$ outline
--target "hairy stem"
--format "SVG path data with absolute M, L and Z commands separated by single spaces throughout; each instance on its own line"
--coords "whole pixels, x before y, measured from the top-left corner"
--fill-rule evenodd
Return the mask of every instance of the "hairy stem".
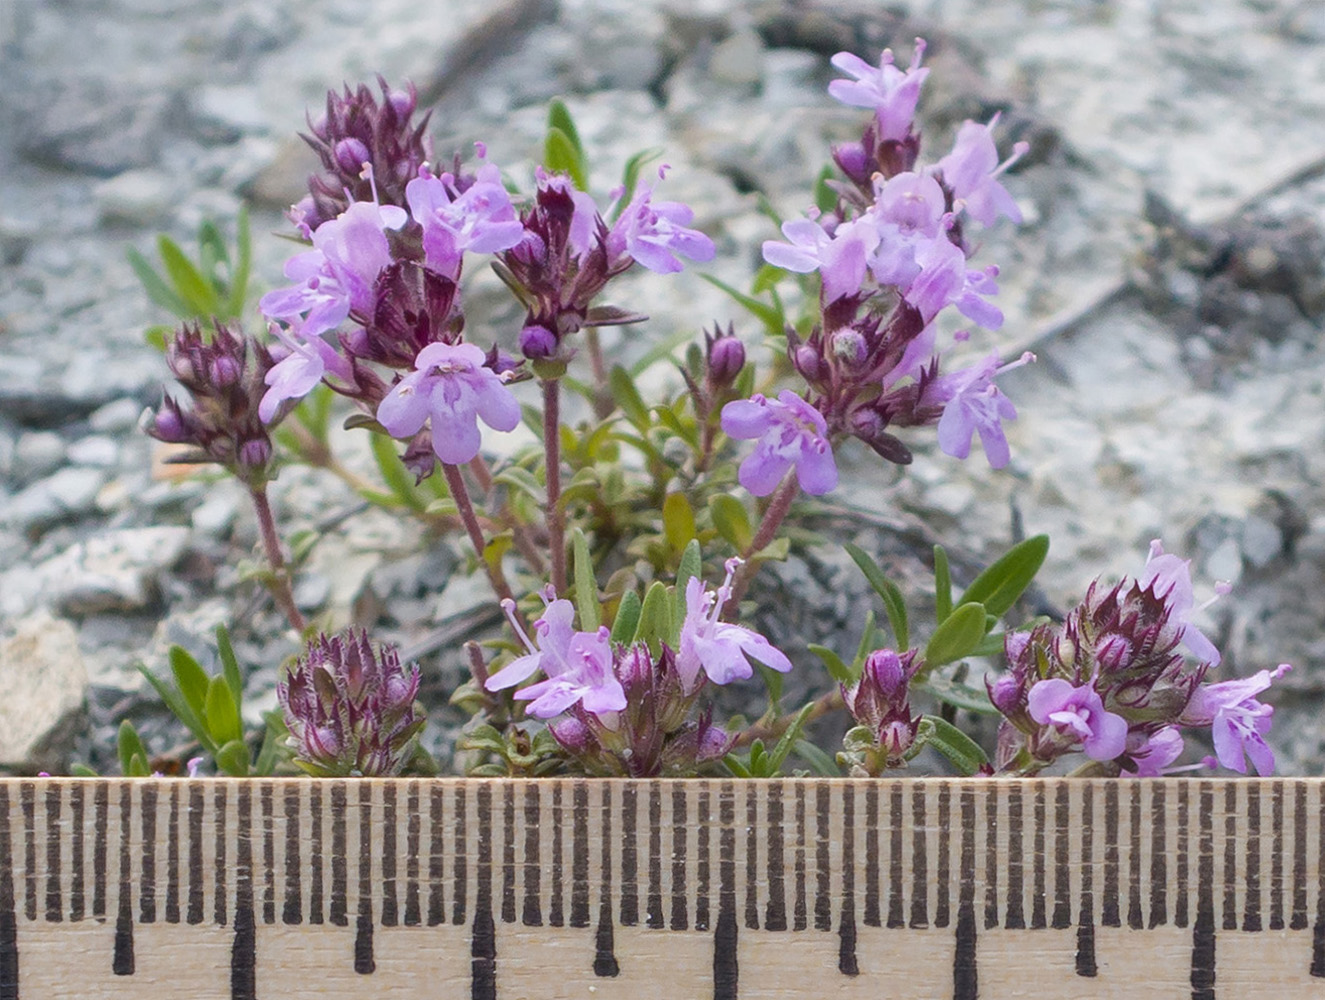
M 796 712 L 776 719 L 769 723 L 757 722 L 740 733 L 736 742 L 736 746 L 748 746 L 756 739 L 761 739 L 766 742 L 779 739 L 796 720 Z M 825 715 L 846 708 L 840 690 L 835 688 L 816 699 L 805 720 L 807 724 Z
M 726 606 L 725 614 L 734 616 L 738 612 L 739 604 L 758 570 L 761 563 L 753 558 L 774 540 L 790 509 L 792 503 L 799 492 L 799 486 L 795 473 L 791 470 L 777 489 L 763 514 L 759 529 L 741 557 L 744 561 L 737 571 L 733 581 L 732 596 Z
M 275 601 L 291 626 L 298 632 L 302 633 L 306 626 L 306 621 L 295 604 L 288 570 L 282 551 L 272 510 L 267 495 L 265 485 L 250 485 L 249 490 L 260 529 L 264 549 L 271 572 L 269 588 Z
M 485 556 L 486 541 L 468 492 L 460 467 L 452 464 L 441 463 L 451 495 L 480 564 L 484 567 L 492 587 L 499 599 L 514 599 L 499 562 L 488 560 Z
M 492 512 L 490 496 L 494 483 L 493 477 L 485 459 L 479 454 L 469 463 L 469 469 L 485 498 L 489 498 L 488 509 L 493 520 L 512 531 L 515 546 L 522 554 L 534 576 L 544 577 L 547 571 L 546 562 L 531 536 L 528 525 L 519 522 L 515 514 L 508 510 L 500 517 Z
M 600 419 L 606 419 L 616 407 L 608 387 L 608 376 L 602 352 L 598 328 L 590 326 L 584 329 L 584 339 L 589 356 L 595 386 L 594 399 L 594 414 Z
M 560 508 L 561 486 L 560 449 L 559 379 L 543 380 L 543 408 L 546 492 L 546 519 L 551 570 L 551 582 L 557 594 L 563 594 L 567 588 L 567 574 L 565 544 L 565 518 Z

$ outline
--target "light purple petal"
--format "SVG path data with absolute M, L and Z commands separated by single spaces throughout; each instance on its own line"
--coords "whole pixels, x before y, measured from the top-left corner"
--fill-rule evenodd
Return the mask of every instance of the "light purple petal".
M 1228 718 L 1216 718 L 1212 726 L 1212 736 L 1217 758 L 1222 766 L 1243 773 L 1247 772 L 1243 749 L 1243 744 L 1236 733 L 1234 725 Z
M 736 400 L 725 404 L 721 414 L 721 427 L 728 436 L 738 439 L 753 439 L 761 437 L 768 431 L 773 421 L 773 417 L 767 405 L 760 401 L 752 400 Z
M 513 687 L 534 674 L 539 669 L 540 653 L 531 653 L 517 658 L 495 673 L 489 676 L 484 685 L 485 689 L 491 691 L 496 691 Z
M 492 377 L 484 379 L 476 391 L 475 407 L 479 417 L 490 427 L 496 430 L 506 432 L 512 431 L 519 425 L 522 415 L 520 404 L 504 383 L 487 369 L 482 370 Z
M 739 483 L 755 496 L 767 496 L 775 490 L 792 464 L 790 460 L 774 453 L 763 447 L 761 443 L 752 454 L 743 461 L 739 469 L 738 476 Z
M 429 395 L 423 388 L 423 373 L 416 372 L 406 376 L 381 400 L 376 415 L 379 423 L 394 437 L 401 439 L 410 437 L 421 429 L 429 414 Z
M 443 463 L 450 465 L 460 465 L 470 462 L 481 450 L 481 434 L 477 425 L 476 414 L 472 411 L 439 410 L 434 408 L 432 412 L 432 441 L 434 452 Z
M 1043 725 L 1049 723 L 1049 714 L 1061 710 L 1069 701 L 1075 692 L 1074 687 L 1066 680 L 1058 678 L 1039 681 L 1030 688 L 1027 701 L 1028 712 L 1033 720 Z
M 798 483 L 808 495 L 822 495 L 830 492 L 837 487 L 838 474 L 832 450 L 827 441 L 820 438 L 815 440 L 802 442 L 800 459 L 796 464 Z
M 1095 760 L 1104 761 L 1112 760 L 1124 752 L 1129 728 L 1128 723 L 1119 715 L 1101 710 L 1097 713 L 1093 711 L 1091 719 L 1093 734 L 1083 739 L 1083 748 L 1086 754 Z

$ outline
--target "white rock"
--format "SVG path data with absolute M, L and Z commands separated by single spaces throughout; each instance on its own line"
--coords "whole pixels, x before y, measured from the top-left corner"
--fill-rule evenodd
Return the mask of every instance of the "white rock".
M 119 447 L 114 439 L 103 435 L 90 435 L 80 439 L 69 446 L 67 454 L 70 462 L 76 465 L 99 467 L 108 467 L 116 465 L 119 460 Z
M 88 678 L 73 626 L 42 611 L 20 623 L 14 635 L 0 644 L 0 765 L 29 769 L 60 770 L 67 762 L 67 752 L 62 745 L 79 716 L 84 701 Z
M 170 176 L 154 169 L 129 170 L 99 184 L 94 193 L 94 200 L 103 221 L 143 225 L 158 222 L 169 214 L 174 195 L 174 181 Z

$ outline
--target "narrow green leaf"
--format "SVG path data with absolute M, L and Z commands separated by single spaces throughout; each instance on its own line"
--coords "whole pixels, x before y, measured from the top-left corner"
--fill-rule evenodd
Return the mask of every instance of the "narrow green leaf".
M 936 629 L 925 648 L 924 661 L 928 670 L 959 660 L 972 654 L 986 633 L 986 612 L 981 604 L 961 604 Z
M 826 777 L 841 777 L 841 772 L 832 756 L 815 744 L 805 739 L 798 739 L 793 750 L 797 756 L 807 763 L 815 774 Z
M 126 251 L 127 260 L 151 301 L 182 319 L 193 318 L 193 313 L 184 302 L 157 273 L 155 270 L 137 250 L 131 248 Z
M 1042 534 L 1027 539 L 1015 546 L 976 577 L 962 596 L 960 603 L 973 602 L 983 604 L 988 613 L 999 617 L 1007 612 L 1030 584 L 1043 563 L 1049 549 L 1049 537 Z
M 654 364 L 661 360 L 672 358 L 677 349 L 690 342 L 693 336 L 690 330 L 683 327 L 672 334 L 656 342 L 654 346 L 647 351 L 629 366 L 628 370 L 632 377 L 637 378 Z
M 669 494 L 665 498 L 662 509 L 662 516 L 664 535 L 669 548 L 676 553 L 681 553 L 696 537 L 696 524 L 694 512 L 685 494 L 678 492 Z
M 582 530 L 577 526 L 571 533 L 571 542 L 576 605 L 579 615 L 581 631 L 596 632 L 600 626 L 601 618 L 594 569 L 591 559 L 588 542 Z
M 978 772 L 981 767 L 989 762 L 982 748 L 968 736 L 950 723 L 939 717 L 926 715 L 922 719 L 922 729 L 928 730 L 928 738 L 926 742 L 951 762 L 963 776 L 971 776 Z
M 572 116 L 564 101 L 555 97 L 549 102 L 548 115 L 548 127 L 560 130 L 568 138 L 577 154 L 583 159 L 584 149 Z
M 873 610 L 868 609 L 865 624 L 859 644 L 853 662 L 853 674 L 859 671 L 869 653 L 878 648 L 875 640 L 876 626 L 876 620 Z
M 544 151 L 544 165 L 550 173 L 567 173 L 575 187 L 582 191 L 587 189 L 587 180 L 585 165 L 572 140 L 564 131 L 556 127 L 550 127 L 545 138 Z
M 192 316 L 204 319 L 218 314 L 220 304 L 215 290 L 174 241 L 163 234 L 158 237 L 158 250 L 168 277 Z
M 122 774 L 127 777 L 147 777 L 150 773 L 149 757 L 140 737 L 132 722 L 127 719 L 121 723 L 118 733 L 118 753 Z
M 231 277 L 229 294 L 225 310 L 232 319 L 242 317 L 247 298 L 251 266 L 251 229 L 247 206 L 241 206 L 237 220 L 237 262 Z
M 210 282 L 214 289 L 218 286 L 217 275 L 218 266 L 224 266 L 228 272 L 229 266 L 229 256 L 219 229 L 212 219 L 204 219 L 199 227 L 199 254 L 198 263 L 200 273 Z
M 530 471 L 520 466 L 510 466 L 495 475 L 493 481 L 509 486 L 529 496 L 540 503 L 545 499 L 545 488 Z
M 205 700 L 210 679 L 196 659 L 181 646 L 175 645 L 168 650 L 169 664 L 179 693 L 196 718 L 201 719 L 204 711 Z
M 747 509 L 737 497 L 726 493 L 718 493 L 709 499 L 709 508 L 714 527 L 722 538 L 739 553 L 744 553 L 753 540 L 754 532 Z
M 629 590 L 621 597 L 614 620 L 610 638 L 613 643 L 627 644 L 633 642 L 640 622 L 642 604 L 637 591 Z
M 370 446 L 384 480 L 395 498 L 405 507 L 421 512 L 427 506 L 416 489 L 413 476 L 407 469 L 396 452 L 393 439 L 384 435 L 372 434 L 370 438 Z
M 609 387 L 613 398 L 627 419 L 640 431 L 647 432 L 652 423 L 647 409 L 630 374 L 622 367 L 618 365 L 613 367 L 609 373 Z
M 223 744 L 214 756 L 218 768 L 222 773 L 232 777 L 248 777 L 250 772 L 250 752 L 248 747 L 242 739 L 234 739 Z
M 660 581 L 655 581 L 647 591 L 642 605 L 640 618 L 635 640 L 648 643 L 651 651 L 656 655 L 662 642 L 674 645 L 676 640 L 672 633 L 672 603 L 666 586 Z
M 70 768 L 70 774 L 72 777 L 85 778 L 95 778 L 100 777 L 99 773 L 87 765 L 80 763 L 73 763 Z
M 766 765 L 767 754 L 762 739 L 757 738 L 751 744 L 748 757 L 750 774 L 755 777 L 770 777 Z
M 230 690 L 237 708 L 242 716 L 243 692 L 243 682 L 241 670 L 234 652 L 227 628 L 222 624 L 216 627 L 216 635 L 218 646 L 218 654 L 222 665 L 223 675 Z
M 808 644 L 808 650 L 818 656 L 824 664 L 833 680 L 839 683 L 849 685 L 856 681 L 855 671 L 841 659 L 836 652 L 824 646 L 816 644 Z
M 698 276 L 723 291 L 761 321 L 770 333 L 781 333 L 785 326 L 784 318 L 779 310 L 773 306 L 762 302 L 709 274 L 702 273 Z
M 735 753 L 729 753 L 723 759 L 723 764 L 734 777 L 745 779 L 753 777 L 750 771 Z
M 989 700 L 987 692 L 984 688 L 967 685 L 935 673 L 923 680 L 913 681 L 913 689 L 928 693 L 938 700 L 960 709 L 980 714 L 997 715 L 998 711 Z
M 223 746 L 227 743 L 242 738 L 242 725 L 237 707 L 224 678 L 219 676 L 211 679 L 206 696 L 204 719 L 208 730 L 218 745 Z
M 266 727 L 263 740 L 254 769 L 255 774 L 261 777 L 270 776 L 274 771 L 288 732 L 280 711 L 272 711 L 265 715 Z
M 951 612 L 953 606 L 949 562 L 944 548 L 937 544 L 933 547 L 934 559 L 935 591 L 936 620 L 939 625 L 943 622 Z
M 900 590 L 884 574 L 871 557 L 856 545 L 849 543 L 844 547 L 882 600 L 893 631 L 899 653 L 909 648 L 909 629 L 905 605 Z
M 207 733 L 200 714 L 195 714 L 183 698 L 178 689 L 157 678 L 142 662 L 136 662 L 135 666 L 156 692 L 173 715 L 187 728 L 210 754 L 214 749 L 215 744 Z
M 673 594 L 674 608 L 674 622 L 682 622 L 687 612 L 686 595 L 687 585 L 692 578 L 700 577 L 702 573 L 702 553 L 698 540 L 693 538 L 686 545 L 680 557 Z
M 779 774 L 784 763 L 798 739 L 810 714 L 813 710 L 813 703 L 807 703 L 797 714 L 792 723 L 783 734 L 770 754 L 771 773 L 767 776 L 773 777 Z
M 821 170 L 816 178 L 814 186 L 814 200 L 821 213 L 829 213 L 836 209 L 839 198 L 838 192 L 828 183 L 834 176 L 834 170 L 826 164 Z

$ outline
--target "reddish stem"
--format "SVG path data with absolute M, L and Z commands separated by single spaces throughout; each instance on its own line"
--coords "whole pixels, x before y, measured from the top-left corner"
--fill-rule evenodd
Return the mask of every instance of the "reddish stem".
M 567 590 L 567 574 L 565 544 L 565 518 L 560 508 L 561 486 L 559 394 L 559 379 L 543 380 L 544 410 L 543 414 L 545 459 L 546 499 L 545 517 L 547 526 L 552 585 L 558 596 Z
M 792 503 L 799 492 L 799 485 L 793 471 L 788 473 L 774 494 L 762 517 L 759 529 L 751 542 L 741 556 L 744 561 L 735 574 L 731 598 L 726 606 L 724 617 L 737 615 L 740 602 L 761 565 L 754 557 L 772 542 L 789 511 Z
M 297 632 L 302 633 L 306 627 L 306 622 L 294 601 L 289 573 L 282 551 L 272 510 L 267 495 L 265 485 L 250 485 L 250 494 L 259 526 L 265 552 L 271 571 L 269 588 L 275 601 L 289 623 Z
M 485 557 L 486 541 L 468 492 L 460 467 L 452 464 L 441 463 L 451 496 L 480 563 L 484 567 L 494 591 L 500 599 L 514 599 L 499 562 L 491 562 Z

